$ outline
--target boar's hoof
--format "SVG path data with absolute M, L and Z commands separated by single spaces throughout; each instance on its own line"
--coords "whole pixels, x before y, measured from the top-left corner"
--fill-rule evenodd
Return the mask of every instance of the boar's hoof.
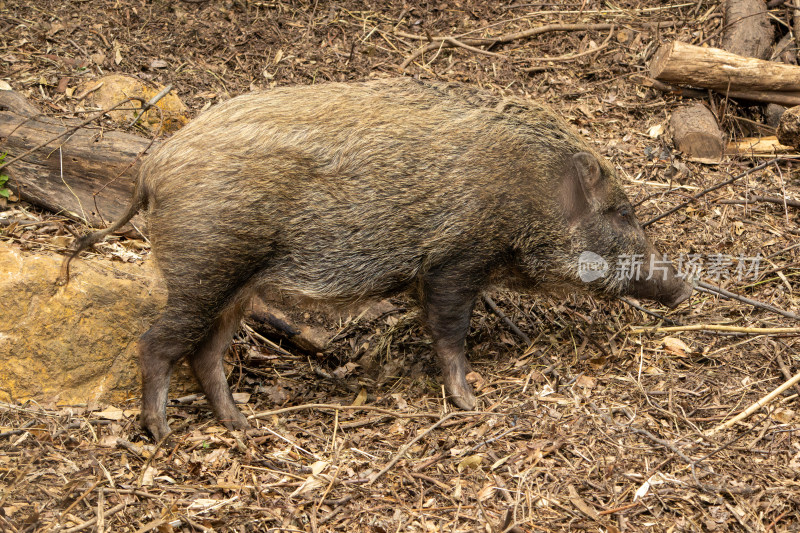
M 227 429 L 232 430 L 238 430 L 245 431 L 253 429 L 243 414 L 238 411 L 236 415 L 229 418 L 220 418 L 220 420 Z
M 164 417 L 162 416 L 148 416 L 142 411 L 140 422 L 143 429 L 152 435 L 156 442 L 160 441 L 170 433 L 170 429 Z
M 445 377 L 445 387 L 448 393 L 451 402 L 461 409 L 466 410 L 473 410 L 477 404 L 477 400 L 470 386 L 464 377 L 453 376 L 452 378 Z
M 469 411 L 474 410 L 477 402 L 477 400 L 473 393 L 469 391 L 465 391 L 467 392 L 459 395 L 451 395 L 450 400 L 458 407 L 463 410 Z

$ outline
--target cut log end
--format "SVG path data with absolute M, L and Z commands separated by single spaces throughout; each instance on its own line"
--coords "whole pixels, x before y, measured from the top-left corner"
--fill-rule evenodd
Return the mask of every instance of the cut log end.
M 666 67 L 675 45 L 675 41 L 670 41 L 670 42 L 660 45 L 652 58 L 649 66 L 650 72 L 650 77 L 660 81 L 662 73 Z
M 701 104 L 697 104 L 680 108 L 674 111 L 670 120 L 670 125 L 675 146 L 685 155 L 688 160 L 708 164 L 719 163 L 723 156 L 725 148 L 722 134 L 711 111 Z

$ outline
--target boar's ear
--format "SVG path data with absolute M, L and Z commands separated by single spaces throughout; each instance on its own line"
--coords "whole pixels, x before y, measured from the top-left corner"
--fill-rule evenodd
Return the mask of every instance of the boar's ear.
M 572 158 L 577 174 L 588 197 L 592 197 L 600 187 L 603 176 L 598 162 L 595 156 L 587 152 L 578 152 L 572 156 Z
M 571 163 L 567 163 L 570 167 L 566 178 L 562 184 L 561 197 L 562 203 L 567 220 L 571 223 L 581 220 L 591 209 L 592 203 L 601 202 L 605 190 L 603 176 L 599 163 L 593 154 L 586 152 L 578 152 L 571 156 Z

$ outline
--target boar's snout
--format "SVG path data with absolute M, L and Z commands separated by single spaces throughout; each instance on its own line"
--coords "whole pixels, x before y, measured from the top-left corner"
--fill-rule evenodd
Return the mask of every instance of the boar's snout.
M 674 280 L 672 291 L 667 293 L 660 299 L 658 301 L 662 304 L 670 308 L 674 308 L 691 296 L 693 290 L 690 284 L 676 277 Z
M 628 291 L 631 296 L 653 300 L 672 309 L 690 297 L 693 290 L 692 285 L 679 276 L 671 264 L 667 263 L 667 266 L 663 266 L 664 259 L 657 255 L 650 256 L 663 264 L 656 269 L 649 268 L 645 265 L 646 272 L 640 277 L 633 279 Z

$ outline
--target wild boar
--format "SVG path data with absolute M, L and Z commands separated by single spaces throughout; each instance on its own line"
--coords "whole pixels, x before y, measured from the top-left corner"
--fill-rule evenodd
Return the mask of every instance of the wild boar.
M 157 440 L 169 432 L 165 411 L 171 371 L 176 362 L 186 356 L 218 419 L 230 428 L 244 429 L 250 426 L 233 401 L 221 363 L 251 295 L 258 291 L 283 291 L 326 302 L 345 303 L 411 291 L 420 303 L 450 399 L 460 408 L 474 408 L 476 399 L 466 377 L 465 341 L 475 300 L 490 285 L 504 285 L 531 292 L 568 288 L 606 296 L 632 295 L 674 306 L 690 296 L 691 288 L 655 251 L 638 222 L 613 167 L 549 109 L 525 99 L 503 98 L 463 85 L 400 78 L 349 84 L 335 83 L 278 89 L 243 95 L 213 107 L 183 128 L 143 162 L 128 213 L 109 227 L 81 238 L 64 264 L 62 279 L 68 279 L 68 261 L 146 208 L 152 250 L 169 292 L 165 311 L 139 341 L 143 394 L 141 423 Z M 620 276 L 598 267 L 585 271 L 587 257 L 599 264 L 615 264 L 620 256 L 644 258 L 639 276 Z

